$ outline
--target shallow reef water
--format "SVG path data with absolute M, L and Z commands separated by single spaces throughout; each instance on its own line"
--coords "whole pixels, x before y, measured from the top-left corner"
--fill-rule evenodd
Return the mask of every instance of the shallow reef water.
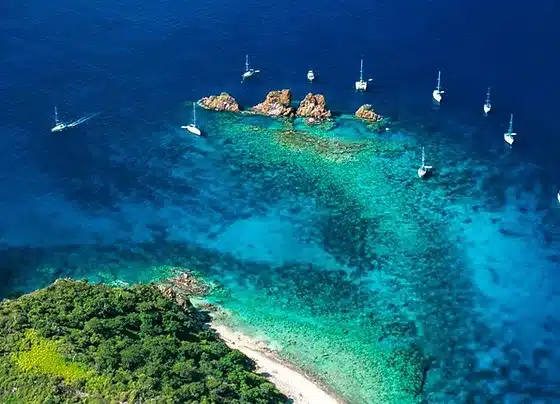
M 534 165 L 519 165 L 512 151 L 495 146 L 485 153 L 474 153 L 467 136 L 449 136 L 470 131 L 449 121 L 437 128 L 393 122 L 385 132 L 370 128 L 349 116 L 336 117 L 335 124 L 324 127 L 251 116 L 203 112 L 202 119 L 207 138 L 192 138 L 171 122 L 152 133 L 139 135 L 137 152 L 112 141 L 109 151 L 89 154 L 89 164 L 110 167 L 93 178 L 90 171 L 68 173 L 50 197 L 73 206 L 56 218 L 57 223 L 66 220 L 79 244 L 50 239 L 25 247 L 6 244 L 0 255 L 3 268 L 9 268 L 0 292 L 5 297 L 46 285 L 58 277 L 70 276 L 111 283 L 149 282 L 169 275 L 170 268 L 188 268 L 219 285 L 207 299 L 232 312 L 231 322 L 265 338 L 286 357 L 322 379 L 353 403 L 538 403 L 552 403 L 560 400 L 560 321 L 555 310 L 560 300 L 560 286 L 557 282 L 560 212 L 543 188 L 530 181 Z M 421 182 L 417 177 L 422 145 L 435 169 L 433 177 Z M 181 107 L 177 120 L 186 120 L 190 111 Z M 127 181 L 127 187 L 119 187 L 118 181 Z

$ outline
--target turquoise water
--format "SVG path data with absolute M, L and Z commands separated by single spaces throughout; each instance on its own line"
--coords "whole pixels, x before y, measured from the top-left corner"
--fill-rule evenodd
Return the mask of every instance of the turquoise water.
M 266 336 L 288 357 L 317 374 L 354 403 L 423 401 L 429 403 L 560 403 L 560 290 L 560 206 L 555 199 L 560 185 L 557 105 L 559 60 L 555 55 L 560 34 L 555 1 L 526 5 L 504 0 L 459 2 L 363 1 L 328 3 L 315 1 L 271 3 L 252 1 L 164 2 L 32 0 L 2 4 L 0 18 L 3 29 L 1 60 L 0 179 L 0 296 L 11 296 L 43 286 L 64 275 L 112 283 L 150 281 L 174 272 L 173 267 L 191 268 L 224 285 L 211 298 L 232 310 L 235 322 Z M 296 122 L 293 129 L 263 118 L 200 113 L 200 124 L 209 136 L 205 139 L 192 138 L 178 128 L 190 120 L 190 108 L 182 103 L 227 90 L 245 107 L 261 102 L 269 90 L 291 87 L 297 101 L 310 91 L 324 94 L 337 119 L 334 125 L 312 130 Z M 366 102 L 391 119 L 390 132 L 377 133 L 347 116 Z M 64 120 L 99 111 L 101 115 L 65 133 L 50 134 L 54 105 Z M 439 109 L 432 106 L 430 96 L 440 68 L 447 96 Z M 427 182 L 416 177 L 423 147 L 437 172 Z M 353 91 L 361 56 L 372 87 L 363 95 Z M 519 135 L 513 148 L 506 147 L 502 138 L 512 111 Z M 260 74 L 244 84 L 239 82 L 247 52 Z M 493 113 L 481 116 L 487 86 L 492 86 Z M 318 76 L 310 85 L 305 76 L 310 67 Z
M 559 287 L 548 281 L 558 267 L 558 229 L 560 210 L 549 192 L 529 180 L 535 165 L 519 165 L 514 150 L 496 144 L 485 154 L 471 152 L 472 130 L 442 119 L 438 132 L 413 122 L 391 122 L 389 132 L 379 132 L 347 116 L 338 117 L 334 125 L 320 128 L 263 118 L 202 112 L 200 119 L 208 138 L 194 138 L 175 128 L 189 117 L 190 110 L 182 106 L 152 133 L 138 133 L 136 158 L 117 163 L 150 170 L 128 192 L 97 196 L 113 202 L 111 210 L 92 206 L 88 219 L 83 219 L 88 207 L 74 208 L 67 202 L 63 216 L 55 214 L 65 196 L 50 191 L 51 205 L 41 204 L 42 212 L 50 209 L 54 218 L 48 225 L 67 227 L 73 246 L 62 238 L 35 240 L 36 248 L 13 247 L 4 251 L 3 262 L 13 269 L 3 294 L 32 290 L 65 275 L 105 282 L 146 282 L 167 276 L 179 268 L 192 269 L 221 286 L 208 298 L 234 313 L 231 322 L 268 339 L 285 357 L 312 372 L 354 403 L 458 402 L 516 402 L 558 399 L 558 353 L 552 349 L 560 328 L 555 316 Z M 436 167 L 435 176 L 423 182 L 416 177 L 422 146 L 426 147 L 428 161 Z M 117 162 L 118 142 L 113 142 L 111 160 Z M 149 204 L 137 196 L 149 193 L 154 200 Z

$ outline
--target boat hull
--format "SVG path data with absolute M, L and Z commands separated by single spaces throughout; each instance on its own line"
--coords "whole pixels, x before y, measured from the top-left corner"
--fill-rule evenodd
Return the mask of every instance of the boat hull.
M 436 89 L 435 89 L 432 94 L 433 99 L 438 103 L 440 103 L 442 99 L 442 95 L 440 91 Z
M 367 81 L 363 81 L 363 80 L 361 81 L 356 81 L 355 83 L 355 87 L 356 91 L 366 91 L 367 89 Z
M 558 202 L 560 203 L 560 190 L 557 195 Z
M 242 80 L 244 80 L 250 78 L 255 75 L 255 74 L 260 72 L 260 70 L 251 69 L 242 74 Z
M 418 169 L 417 171 L 419 178 L 424 178 L 429 176 L 430 175 L 433 168 L 433 166 L 425 165 L 424 165 L 419 168 Z
M 55 126 L 51 129 L 51 131 L 52 133 L 59 132 L 67 128 L 67 126 L 65 125 L 60 124 Z
M 514 138 L 512 134 L 506 133 L 505 132 L 504 137 L 505 142 L 511 145 L 514 143 Z
M 491 105 L 489 104 L 485 104 L 483 108 L 485 114 L 488 114 L 489 113 L 491 109 Z
M 202 134 L 201 130 L 195 126 L 191 125 L 186 125 L 188 126 L 182 126 L 182 128 L 187 130 L 189 132 L 197 136 L 201 136 Z

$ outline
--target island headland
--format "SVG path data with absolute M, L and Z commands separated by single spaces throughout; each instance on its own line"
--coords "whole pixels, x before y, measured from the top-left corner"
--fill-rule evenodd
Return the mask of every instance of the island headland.
M 204 305 L 197 309 L 191 302 L 191 297 L 203 295 L 210 287 L 185 271 L 163 283 L 114 287 L 69 279 L 59 279 L 50 286 L 17 298 L 0 302 L 0 347 L 4 353 L 0 358 L 0 402 L 119 402 L 123 403 L 162 402 L 200 403 L 204 402 L 259 403 L 313 403 L 336 404 L 342 402 L 300 371 L 279 359 L 265 346 L 234 329 L 211 319 L 207 310 L 217 311 L 216 306 Z

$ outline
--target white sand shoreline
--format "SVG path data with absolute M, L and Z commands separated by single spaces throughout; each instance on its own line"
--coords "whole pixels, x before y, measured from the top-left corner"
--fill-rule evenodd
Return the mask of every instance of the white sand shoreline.
M 266 374 L 268 379 L 284 394 L 290 398 L 294 404 L 344 404 L 344 402 L 333 393 L 308 377 L 303 371 L 297 369 L 292 365 L 278 358 L 270 348 L 264 343 L 248 336 L 232 328 L 213 320 L 210 327 L 215 330 L 219 336 L 230 348 L 239 350 L 254 361 L 257 367 L 257 372 Z

